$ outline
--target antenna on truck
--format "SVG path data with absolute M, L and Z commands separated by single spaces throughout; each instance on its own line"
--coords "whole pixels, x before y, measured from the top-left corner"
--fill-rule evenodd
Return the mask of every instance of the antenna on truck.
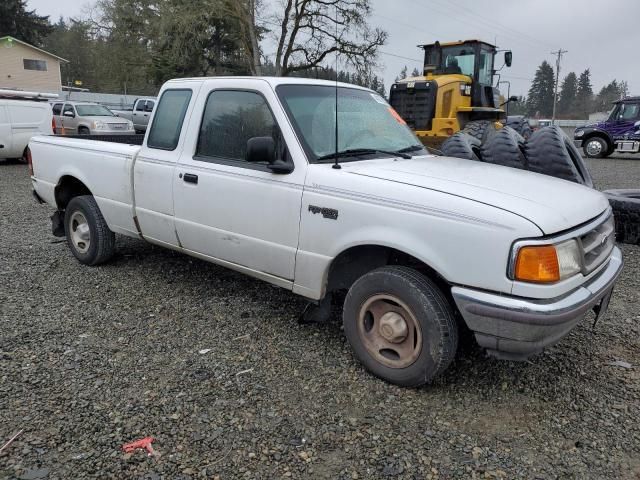
M 335 160 L 334 165 L 331 167 L 334 169 L 341 169 L 339 162 L 339 147 L 338 142 L 339 138 L 338 121 L 338 60 L 339 56 L 338 41 L 338 7 L 336 1 L 335 8 L 335 27 L 336 49 L 335 72 L 336 77 L 335 78 Z

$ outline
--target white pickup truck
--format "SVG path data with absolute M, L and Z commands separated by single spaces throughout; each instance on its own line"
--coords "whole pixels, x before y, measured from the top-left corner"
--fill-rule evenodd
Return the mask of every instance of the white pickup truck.
M 333 293 L 344 291 L 343 328 L 357 358 L 374 374 L 398 385 L 417 386 L 428 382 L 446 369 L 456 354 L 459 328 L 470 328 L 480 346 L 498 358 L 525 359 L 561 339 L 592 309 L 602 316 L 622 267 L 621 251 L 615 246 L 613 219 L 607 199 L 597 191 L 559 179 L 505 167 L 429 154 L 385 100 L 371 91 L 350 85 L 291 78 L 219 78 L 174 79 L 164 85 L 142 146 L 87 140 L 39 136 L 30 141 L 31 176 L 36 197 L 57 209 L 52 218 L 54 235 L 66 235 L 71 251 L 80 262 L 91 266 L 107 261 L 114 251 L 115 233 L 138 238 L 243 272 L 307 297 L 315 305 L 304 318 L 321 320 L 327 316 Z

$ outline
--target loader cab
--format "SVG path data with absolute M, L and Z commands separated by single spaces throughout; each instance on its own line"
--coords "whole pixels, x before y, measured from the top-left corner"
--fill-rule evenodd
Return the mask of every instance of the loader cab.
M 493 87 L 493 81 L 496 47 L 484 42 L 471 40 L 462 42 L 455 42 L 442 44 L 438 43 L 419 46 L 425 50 L 424 61 L 424 76 L 429 77 L 436 77 L 459 74 L 469 77 L 471 88 L 470 94 L 472 107 L 482 107 L 499 108 L 499 93 Z M 511 56 L 508 51 L 509 55 L 505 55 L 505 63 L 510 66 Z

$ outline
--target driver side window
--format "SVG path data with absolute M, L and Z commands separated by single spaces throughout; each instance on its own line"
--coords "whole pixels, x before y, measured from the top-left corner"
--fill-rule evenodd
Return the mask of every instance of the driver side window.
M 275 140 L 278 158 L 283 158 L 283 141 L 277 124 L 265 99 L 259 93 L 247 91 L 216 90 L 210 93 L 206 104 L 200 130 L 195 158 L 202 161 L 225 163 L 223 160 L 246 163 L 247 144 L 248 140 L 255 137 L 271 137 Z
M 640 104 L 625 104 L 620 116 L 620 120 L 627 120 L 625 121 L 634 120 L 640 118 Z

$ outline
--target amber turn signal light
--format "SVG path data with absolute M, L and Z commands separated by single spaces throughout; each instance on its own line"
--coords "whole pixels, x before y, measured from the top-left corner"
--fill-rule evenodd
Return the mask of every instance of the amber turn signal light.
M 523 247 L 518 251 L 515 269 L 515 280 L 539 283 L 550 283 L 560 281 L 560 271 L 556 248 L 551 245 L 543 245 L 541 246 L 527 246 Z

